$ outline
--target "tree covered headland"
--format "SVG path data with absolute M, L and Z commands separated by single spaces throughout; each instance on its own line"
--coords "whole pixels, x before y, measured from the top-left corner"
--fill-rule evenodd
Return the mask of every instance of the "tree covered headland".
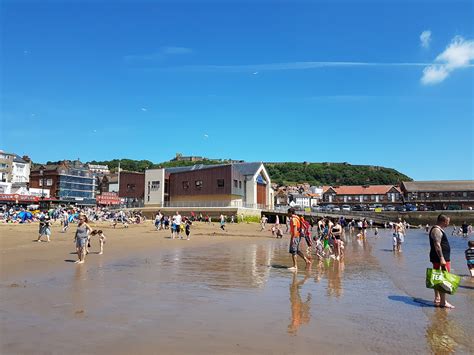
M 390 184 L 398 184 L 402 181 L 411 181 L 412 179 L 394 169 L 376 166 L 362 165 L 351 165 L 347 163 L 304 163 L 289 162 L 285 163 L 264 163 L 273 183 L 280 185 L 290 185 L 298 183 L 308 183 L 312 185 L 367 185 Z M 92 161 L 88 163 L 94 164 L 107 165 L 111 171 L 117 171 L 119 163 L 122 170 L 143 172 L 145 169 L 195 165 L 196 164 L 202 164 L 206 165 L 227 163 L 225 160 L 220 160 L 184 161 L 169 161 L 156 164 L 148 160 L 115 159 L 110 161 Z
M 376 166 L 360 165 L 351 165 L 347 163 L 265 163 L 265 166 L 273 182 L 279 185 L 291 185 L 297 183 L 308 183 L 312 185 L 375 185 L 398 184 L 402 181 L 411 181 L 412 179 L 394 169 Z

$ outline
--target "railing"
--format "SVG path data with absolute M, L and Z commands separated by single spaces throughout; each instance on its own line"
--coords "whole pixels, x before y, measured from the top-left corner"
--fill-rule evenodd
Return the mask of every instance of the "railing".
M 184 207 L 189 208 L 237 208 L 260 209 L 264 209 L 268 207 L 267 205 L 259 204 L 253 204 L 245 203 L 234 201 L 210 201 L 206 202 L 200 201 L 181 201 L 179 202 L 166 202 L 160 207 L 173 207 L 180 208 Z

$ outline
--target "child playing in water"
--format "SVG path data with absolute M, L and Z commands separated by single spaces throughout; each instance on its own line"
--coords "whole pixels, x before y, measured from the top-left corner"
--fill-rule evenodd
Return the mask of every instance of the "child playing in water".
M 472 278 L 474 278 L 474 241 L 472 240 L 468 242 L 468 249 L 466 249 L 465 254 L 466 259 L 468 268 L 470 272 Z
M 378 235 L 378 229 L 379 228 L 375 227 L 374 234 L 377 238 Z
M 102 255 L 103 253 L 104 245 L 106 241 L 106 239 L 105 235 L 104 235 L 102 230 L 94 230 L 91 232 L 91 236 L 93 236 L 97 235 L 99 239 L 100 246 L 100 250 L 99 255 Z

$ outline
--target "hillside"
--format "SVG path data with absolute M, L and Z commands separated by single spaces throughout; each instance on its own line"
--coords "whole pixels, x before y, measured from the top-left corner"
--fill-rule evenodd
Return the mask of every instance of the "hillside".
M 270 163 L 264 163 L 273 182 L 279 185 L 288 185 L 307 182 L 312 185 L 354 185 L 397 184 L 403 181 L 412 181 L 412 179 L 394 169 L 376 166 L 358 165 L 352 165 L 345 163 Z M 120 161 L 121 169 L 131 171 L 138 171 L 142 172 L 148 168 L 184 166 L 199 164 L 221 164 L 227 162 L 224 160 L 205 160 L 192 162 L 188 161 L 169 161 L 156 164 L 147 160 L 116 159 L 109 161 L 91 161 L 90 164 L 99 164 L 108 165 L 111 171 L 116 171 Z
M 394 169 L 376 166 L 358 165 L 352 165 L 345 163 L 264 163 L 273 182 L 279 185 L 289 185 L 306 182 L 312 185 L 360 185 L 397 184 L 403 181 L 412 181 L 412 179 Z

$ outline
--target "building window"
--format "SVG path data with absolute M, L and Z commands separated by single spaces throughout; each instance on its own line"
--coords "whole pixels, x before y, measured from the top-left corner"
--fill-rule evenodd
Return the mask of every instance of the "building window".
M 371 200 L 374 201 L 375 200 L 375 196 L 373 195 L 371 195 Z
M 135 189 L 136 185 L 134 184 L 127 184 L 127 192 L 131 192 L 136 190 Z
M 217 179 L 217 187 L 221 187 L 220 188 L 224 187 L 224 179 Z
M 199 189 L 201 189 L 203 184 L 202 180 L 196 180 L 195 183 L 195 187 Z
M 464 192 L 462 193 L 463 197 L 467 197 L 468 193 L 467 195 L 467 192 Z
M 351 198 L 353 197 L 349 196 L 347 197 L 348 201 L 351 201 L 353 199 Z
M 235 180 L 233 180 L 234 186 L 234 188 L 237 188 L 238 186 L 238 180 L 233 179 Z
M 239 189 L 243 188 L 242 187 L 242 181 L 239 181 Z
M 160 181 L 151 181 L 151 191 L 157 191 L 160 187 Z
M 185 190 L 189 189 L 189 182 L 187 181 L 183 181 L 182 184 L 183 190 Z
M 48 186 L 52 186 L 53 182 L 52 183 L 52 179 L 48 178 L 46 182 L 47 187 Z
M 363 199 L 365 202 L 368 198 L 368 196 L 364 195 L 363 198 Z
M 43 179 L 39 179 L 39 186 L 43 186 Z

